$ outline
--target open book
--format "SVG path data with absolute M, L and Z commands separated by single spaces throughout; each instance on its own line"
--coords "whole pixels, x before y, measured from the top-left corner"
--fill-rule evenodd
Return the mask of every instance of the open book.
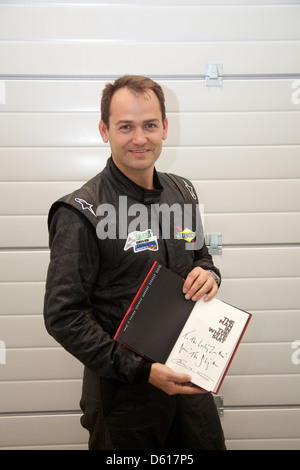
M 208 391 L 218 393 L 229 366 L 250 320 L 251 314 L 223 302 L 215 298 L 207 302 L 202 299 L 198 301 L 186 300 L 182 292 L 184 280 L 173 272 L 159 263 L 155 262 L 152 267 L 122 321 L 115 336 L 116 340 L 149 360 L 165 364 L 176 372 L 187 372 L 191 377 L 194 384 Z

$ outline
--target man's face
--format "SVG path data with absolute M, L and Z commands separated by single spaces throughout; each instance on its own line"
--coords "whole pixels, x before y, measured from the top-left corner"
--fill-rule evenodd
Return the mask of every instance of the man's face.
M 109 123 L 109 128 L 100 120 L 99 128 L 103 141 L 110 143 L 113 160 L 120 170 L 129 178 L 135 180 L 135 176 L 139 175 L 143 172 L 153 172 L 153 167 L 161 152 L 162 148 L 162 142 L 167 136 L 168 123 L 166 118 L 163 123 L 159 101 L 155 94 L 150 90 L 147 94 L 133 94 L 129 89 L 124 87 L 116 91 L 111 101 Z

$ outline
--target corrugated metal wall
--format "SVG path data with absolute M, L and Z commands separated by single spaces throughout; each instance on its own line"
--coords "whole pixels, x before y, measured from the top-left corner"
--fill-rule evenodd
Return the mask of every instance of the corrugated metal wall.
M 194 183 L 205 212 L 204 220 L 206 233 L 222 233 L 223 243 L 222 255 L 215 256 L 215 263 L 221 268 L 224 280 L 218 297 L 253 313 L 253 318 L 220 393 L 224 400 L 223 424 L 229 449 L 300 448 L 300 367 L 294 342 L 300 339 L 300 201 L 300 6 L 298 1 L 254 1 L 249 4 L 245 1 L 139 1 L 100 2 L 0 1 L 0 352 L 0 448 L 86 449 L 87 434 L 79 425 L 82 366 L 48 336 L 43 325 L 42 313 L 45 277 L 49 258 L 46 217 L 51 202 L 79 185 L 102 169 L 110 152 L 98 134 L 99 106 L 102 89 L 106 82 L 125 73 L 146 74 L 160 81 L 166 93 L 169 122 L 169 135 L 157 168 L 184 175 Z M 222 87 L 205 86 L 206 63 L 224 64 Z

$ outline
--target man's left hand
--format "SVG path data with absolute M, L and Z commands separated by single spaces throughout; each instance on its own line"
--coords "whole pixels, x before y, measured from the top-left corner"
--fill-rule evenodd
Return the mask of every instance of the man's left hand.
M 216 295 L 218 291 L 218 287 L 217 283 L 211 274 L 207 271 L 199 267 L 196 267 L 189 273 L 184 283 L 183 288 L 183 292 L 187 300 L 191 299 L 195 302 L 205 295 L 204 301 L 208 301 L 212 299 Z

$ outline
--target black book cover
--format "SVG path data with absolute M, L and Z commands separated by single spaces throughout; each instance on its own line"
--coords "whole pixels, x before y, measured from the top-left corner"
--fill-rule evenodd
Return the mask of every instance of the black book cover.
M 155 362 L 165 363 L 175 343 L 193 308 L 194 304 L 193 300 L 186 300 L 182 291 L 184 280 L 179 276 L 161 264 L 155 262 L 127 312 L 115 336 L 116 340 L 141 355 Z

